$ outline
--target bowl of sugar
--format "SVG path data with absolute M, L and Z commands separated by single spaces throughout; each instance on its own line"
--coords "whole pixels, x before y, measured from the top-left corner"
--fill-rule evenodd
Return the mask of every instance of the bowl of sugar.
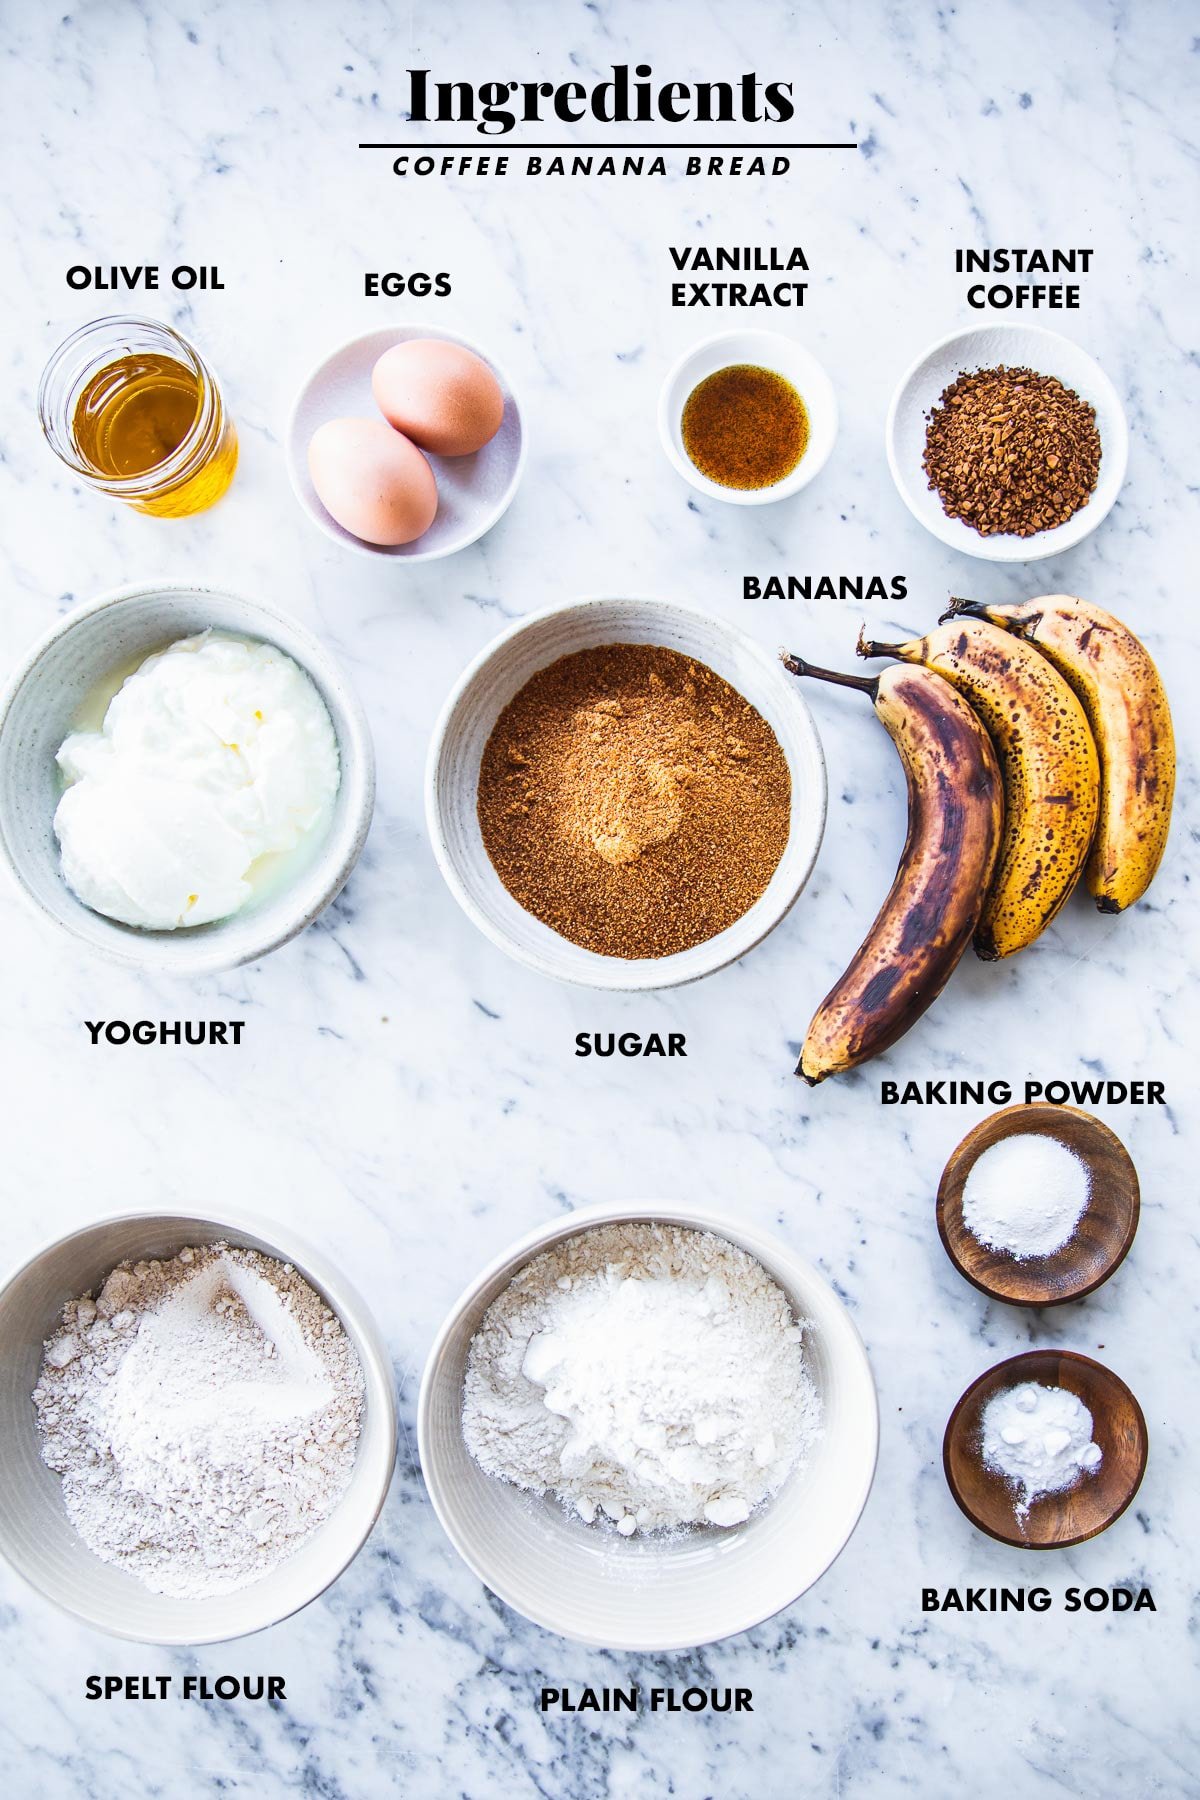
M 396 1402 L 387 1348 L 363 1300 L 325 1256 L 283 1228 L 242 1213 L 200 1216 L 146 1212 L 107 1217 L 54 1241 L 25 1262 L 0 1289 L 0 1553 L 35 1590 L 87 1626 L 133 1641 L 178 1646 L 224 1641 L 264 1629 L 307 1605 L 339 1577 L 369 1536 L 388 1492 L 396 1449 Z
M 649 1653 L 689 1649 L 749 1629 L 795 1601 L 831 1566 L 853 1533 L 873 1484 L 879 1415 L 867 1352 L 846 1307 L 811 1262 L 742 1219 L 661 1201 L 591 1207 L 560 1216 L 504 1251 L 475 1278 L 449 1312 L 427 1359 L 417 1407 L 421 1465 L 435 1511 L 460 1556 L 498 1598 L 547 1630 L 594 1647 Z M 522 1457 L 542 1469 L 548 1444 L 558 1446 L 553 1486 L 528 1481 Z M 643 1491 L 622 1503 L 619 1484 L 632 1478 Z
M 558 980 L 611 991 L 642 991 L 693 982 L 740 959 L 777 927 L 802 893 L 816 863 L 825 824 L 827 788 L 823 753 L 815 722 L 777 658 L 721 618 L 655 598 L 593 596 L 554 605 L 517 620 L 484 647 L 451 689 L 431 739 L 426 772 L 426 815 L 431 845 L 447 886 L 467 916 L 499 949 L 535 972 Z M 769 736 L 788 778 L 777 861 L 724 918 L 716 915 L 734 887 L 716 880 L 717 857 L 706 856 L 703 883 L 695 863 L 686 871 L 672 857 L 717 808 L 702 798 L 704 755 L 681 737 L 666 763 L 656 754 L 639 755 L 627 775 L 600 790 L 583 757 L 569 789 L 616 822 L 643 804 L 643 784 L 658 780 L 678 814 L 657 839 L 627 857 L 598 850 L 595 836 L 581 838 L 571 819 L 545 813 L 546 778 L 534 785 L 532 806 L 515 789 L 505 816 L 526 815 L 518 884 L 494 862 L 482 815 L 486 773 L 498 743 L 509 778 L 530 749 L 509 739 L 507 721 L 525 696 L 571 663 L 638 647 L 661 656 L 699 681 L 712 683 L 731 720 L 751 713 Z M 601 949 L 575 935 L 545 861 L 549 850 L 583 842 L 590 884 L 596 870 L 617 898 L 604 901 L 610 917 L 629 917 L 630 888 L 653 878 L 662 884 L 652 915 L 660 922 L 699 906 L 708 922 L 670 950 L 610 942 Z M 645 691 L 565 706 L 560 694 L 553 703 L 562 715 L 578 723 L 603 713 L 607 756 L 630 750 L 624 729 L 639 713 L 661 717 L 652 674 Z M 749 812 L 761 813 L 769 786 L 741 748 L 728 748 L 721 781 L 749 793 Z M 750 863 L 752 820 L 733 841 L 734 870 L 741 875 Z M 748 816 L 726 802 L 722 810 L 728 823 Z

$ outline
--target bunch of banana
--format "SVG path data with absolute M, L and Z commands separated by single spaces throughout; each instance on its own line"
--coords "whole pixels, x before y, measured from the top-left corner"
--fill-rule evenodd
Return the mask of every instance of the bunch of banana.
M 1141 642 L 1115 616 L 1077 597 L 1056 594 L 1005 607 L 955 599 L 944 619 L 967 616 L 986 620 L 1033 645 L 1057 670 L 1081 702 L 1100 754 L 1099 818 L 1085 872 L 1086 885 L 1103 913 L 1120 912 L 1143 897 L 1161 862 L 1169 829 L 1175 780 L 1175 748 L 1170 709 L 1158 671 Z
M 892 656 L 937 672 L 963 695 L 985 725 L 995 747 L 1004 784 L 1005 822 L 998 864 L 979 919 L 974 946 L 985 961 L 1008 956 L 1029 945 L 1065 905 L 1083 870 L 1098 821 L 1100 770 L 1095 740 L 1081 703 L 1059 671 L 1031 644 L 980 617 L 949 620 L 921 639 L 891 646 L 859 639 L 859 654 L 866 657 Z
M 941 991 L 972 938 L 992 878 L 1001 841 L 1003 806 L 1001 777 L 991 742 L 974 711 L 940 674 L 898 663 L 873 679 L 832 673 L 785 653 L 782 661 L 791 672 L 851 687 L 868 694 L 898 750 L 906 774 L 909 810 L 908 834 L 892 887 L 859 950 L 810 1023 L 797 1072 L 811 1084 L 856 1066 L 889 1047 L 910 1028 Z

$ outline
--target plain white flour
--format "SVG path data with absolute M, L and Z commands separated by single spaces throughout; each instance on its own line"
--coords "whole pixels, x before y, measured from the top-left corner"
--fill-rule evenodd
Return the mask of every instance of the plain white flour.
M 34 1399 L 45 1462 L 61 1475 L 65 1510 L 82 1540 L 102 1560 L 121 1565 L 157 1593 L 194 1598 L 235 1590 L 258 1578 L 298 1548 L 332 1511 L 348 1483 L 355 1459 L 363 1404 L 363 1378 L 357 1355 L 336 1317 L 293 1267 L 258 1253 L 221 1245 L 182 1250 L 173 1260 L 122 1264 L 111 1272 L 98 1295 L 68 1302 L 57 1335 L 47 1343 Z
M 1021 1260 L 1053 1254 L 1072 1239 L 1090 1198 L 1090 1172 L 1085 1162 L 1056 1137 L 1036 1131 L 1013 1134 L 987 1148 L 972 1166 L 963 1193 L 962 1210 L 964 1223 L 977 1241 Z
M 552 1492 L 588 1523 L 603 1513 L 622 1534 L 699 1525 L 734 1526 L 780 1487 L 820 1434 L 820 1400 L 804 1362 L 802 1331 L 783 1292 L 754 1258 L 722 1238 L 690 1229 L 641 1222 L 593 1228 L 532 1260 L 488 1309 L 471 1344 L 464 1388 L 463 1427 L 467 1449 L 486 1473 L 538 1493 Z

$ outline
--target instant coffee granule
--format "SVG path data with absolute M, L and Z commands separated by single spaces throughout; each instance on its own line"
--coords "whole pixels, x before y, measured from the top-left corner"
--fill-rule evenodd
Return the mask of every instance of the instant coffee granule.
M 958 518 L 984 536 L 1004 533 L 1026 538 L 1064 523 L 1088 502 L 1097 480 L 1102 450 L 1094 408 L 1055 378 L 1024 368 L 1001 367 L 961 374 L 943 393 L 928 417 L 924 463 L 930 488 L 937 492 L 947 516 Z
M 735 689 L 704 664 L 662 646 L 616 643 L 567 655 L 534 676 L 500 714 L 481 759 L 477 812 L 485 846 L 503 885 L 524 908 L 572 942 L 598 953 L 625 958 L 664 957 L 705 941 L 740 918 L 765 890 L 787 844 L 792 786 L 786 761 L 771 726 Z

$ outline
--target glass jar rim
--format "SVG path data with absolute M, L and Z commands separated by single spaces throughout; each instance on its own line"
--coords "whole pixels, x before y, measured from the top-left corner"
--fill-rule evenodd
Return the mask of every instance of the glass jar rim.
M 184 472 L 211 428 L 217 401 L 216 383 L 201 354 L 189 340 L 164 321 L 137 314 L 113 314 L 90 320 L 63 339 L 48 359 L 39 382 L 37 401 L 39 423 L 51 447 L 66 466 L 117 498 L 166 485 Z M 199 402 L 195 418 L 180 443 L 162 461 L 141 472 L 125 476 L 107 476 L 83 459 L 78 451 L 69 421 L 63 435 L 52 427 L 49 387 L 69 356 L 93 335 L 107 331 L 114 335 L 138 329 L 163 335 L 180 354 L 180 361 L 197 378 Z

